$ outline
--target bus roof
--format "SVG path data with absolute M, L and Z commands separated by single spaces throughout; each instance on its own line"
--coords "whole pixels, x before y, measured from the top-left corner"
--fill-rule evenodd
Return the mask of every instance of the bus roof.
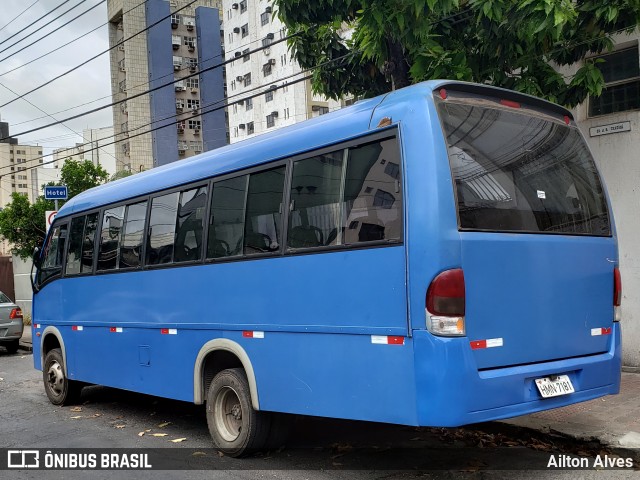
M 445 87 L 465 92 L 486 94 L 492 90 L 507 99 L 515 99 L 565 115 L 571 115 L 569 111 L 559 106 L 531 96 L 495 87 L 448 80 L 431 80 L 366 100 L 358 101 L 354 105 L 305 121 L 229 145 L 143 172 L 87 190 L 66 202 L 58 213 L 60 217 L 141 196 L 165 189 L 272 161 L 359 136 L 370 130 L 370 122 L 374 109 L 383 102 L 406 101 L 408 97 L 430 97 L 432 91 Z

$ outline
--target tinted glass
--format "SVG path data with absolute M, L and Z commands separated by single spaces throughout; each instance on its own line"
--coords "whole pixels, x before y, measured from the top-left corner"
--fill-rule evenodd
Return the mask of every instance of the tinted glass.
M 81 273 L 91 272 L 93 268 L 93 261 L 94 245 L 98 221 L 98 213 L 95 213 L 87 215 L 86 220 L 83 237 L 82 254 Z
M 177 210 L 179 195 L 179 191 L 166 195 L 154 198 L 152 202 L 146 251 L 146 265 L 156 265 L 170 263 L 173 261 L 173 252 L 177 214 Z
M 290 212 L 287 241 L 289 248 L 296 248 L 315 247 L 342 243 L 342 231 L 338 229 L 339 224 L 341 183 L 343 164 L 343 150 L 339 151 L 306 159 L 294 163 L 292 180 Z
M 538 232 L 601 235 L 610 235 L 609 218 L 603 190 L 593 159 L 577 129 L 541 116 L 528 115 L 520 110 L 491 108 L 476 104 L 467 104 L 466 97 L 463 103 L 439 102 L 439 110 L 448 144 L 450 163 L 456 187 L 460 227 L 464 229 L 473 229 L 498 231 Z
M 397 140 L 393 138 L 356 147 L 349 149 L 344 191 L 343 218 L 344 244 L 351 244 L 361 242 L 387 240 L 392 241 L 401 239 L 402 227 L 402 196 L 400 170 L 400 156 Z
M 43 262 L 38 274 L 38 283 L 41 284 L 47 280 L 61 273 L 67 235 L 67 224 L 54 226 L 43 253 Z
M 0 292 L 0 303 L 13 303 L 11 299 L 6 295 L 4 293 Z
M 247 175 L 214 183 L 213 188 L 209 224 L 207 258 L 218 258 L 238 255 L 242 255 L 244 222 L 244 208 L 248 176 Z
M 143 236 L 147 206 L 147 201 L 126 206 L 126 214 L 121 246 L 120 253 L 119 268 L 133 268 L 141 266 L 141 251 L 143 243 Z
M 279 250 L 281 239 L 281 226 L 282 200 L 285 172 L 285 167 L 283 166 L 275 169 L 250 175 L 245 223 L 244 248 L 244 253 L 248 254 L 264 252 L 274 252 Z
M 207 197 L 207 186 L 197 188 L 181 192 L 180 201 L 178 207 L 177 221 L 175 239 L 175 249 L 174 262 L 192 261 L 201 259 L 203 236 L 203 228 Z
M 124 217 L 124 206 L 120 206 L 105 211 L 103 215 L 98 260 L 98 270 L 108 270 L 118 268 L 119 260 L 119 249 Z
M 82 243 L 86 218 L 85 216 L 72 219 L 70 228 L 69 249 L 67 253 L 65 272 L 67 275 L 71 275 L 80 273 L 81 263 L 81 257 Z

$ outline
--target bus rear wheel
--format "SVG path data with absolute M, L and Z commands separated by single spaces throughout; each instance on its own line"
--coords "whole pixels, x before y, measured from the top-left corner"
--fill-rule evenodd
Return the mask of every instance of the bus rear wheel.
M 221 371 L 215 376 L 209 388 L 207 398 L 206 416 L 209 430 L 216 448 L 226 455 L 233 457 L 240 457 L 248 455 L 265 447 L 269 431 L 270 418 L 267 413 L 257 411 L 253 409 L 251 402 L 250 388 L 244 370 L 236 368 Z
M 43 378 L 46 394 L 52 404 L 62 406 L 75 404 L 79 401 L 81 392 L 83 385 L 79 382 L 68 379 L 65 373 L 64 362 L 60 348 L 54 348 L 48 352 L 45 358 L 43 366 Z

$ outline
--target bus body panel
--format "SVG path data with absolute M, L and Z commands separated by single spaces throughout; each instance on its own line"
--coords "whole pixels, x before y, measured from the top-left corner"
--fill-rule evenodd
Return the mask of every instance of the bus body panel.
M 613 335 L 602 333 L 602 329 L 610 329 L 613 322 L 613 267 L 616 260 L 616 248 L 610 237 L 579 237 L 559 235 L 536 235 L 465 232 L 461 234 L 462 259 L 467 299 L 466 323 L 468 340 L 502 339 L 502 346 L 473 350 L 479 369 L 522 364 L 589 355 L 608 351 Z

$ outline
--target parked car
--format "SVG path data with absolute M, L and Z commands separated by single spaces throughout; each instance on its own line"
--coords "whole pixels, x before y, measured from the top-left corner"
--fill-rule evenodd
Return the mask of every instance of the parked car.
M 18 350 L 19 342 L 23 332 L 23 316 L 21 308 L 16 305 L 8 296 L 0 291 L 0 345 L 6 348 L 9 353 L 14 353 Z

